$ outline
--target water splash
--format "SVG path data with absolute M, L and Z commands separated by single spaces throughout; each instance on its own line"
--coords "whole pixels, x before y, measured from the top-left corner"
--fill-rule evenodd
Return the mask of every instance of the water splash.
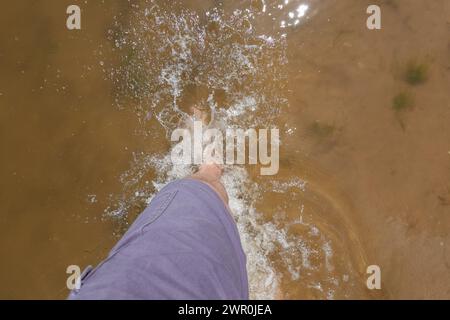
M 286 44 L 284 36 L 258 34 L 252 23 L 261 13 L 246 9 L 227 14 L 215 7 L 201 16 L 195 12 L 187 10 L 173 12 L 155 1 L 143 1 L 138 5 L 134 5 L 122 16 L 118 16 L 114 27 L 109 33 L 115 52 L 120 58 L 119 65 L 111 65 L 109 75 L 116 85 L 116 101 L 121 108 L 134 108 L 141 122 L 155 121 L 168 137 L 172 131 L 189 118 L 187 106 L 194 103 L 214 114 L 215 125 L 222 128 L 238 127 L 247 128 L 275 126 L 278 114 L 287 106 L 287 100 L 283 95 L 286 79 Z M 266 185 L 258 185 L 243 166 L 235 166 L 226 169 L 222 180 L 229 194 L 230 206 L 237 223 L 244 249 L 247 256 L 251 298 L 260 299 L 272 299 L 277 297 L 282 278 L 281 273 L 276 270 L 279 263 L 286 269 L 291 281 L 306 281 L 307 287 L 322 293 L 322 298 L 333 298 L 334 289 L 339 284 L 333 276 L 333 256 L 329 241 L 314 224 L 298 220 L 289 223 L 281 223 L 275 219 L 268 221 L 255 208 L 264 195 L 271 192 L 280 193 L 305 191 L 306 183 L 298 177 L 283 181 L 275 180 Z M 105 210 L 108 216 L 124 219 L 134 210 L 142 210 L 159 190 L 168 182 L 185 177 L 194 171 L 192 166 L 171 163 L 170 150 L 165 150 L 157 154 L 135 153 L 132 165 L 120 178 L 123 185 L 123 192 L 110 198 L 113 205 Z M 328 276 L 323 283 L 313 283 L 308 277 L 316 270 L 322 270 L 321 264 L 327 264 Z M 305 226 L 311 240 L 291 234 L 290 227 L 299 224 Z M 156 132 L 144 130 L 144 134 L 152 136 Z M 279 213 L 284 214 L 285 208 L 279 207 Z M 301 205 L 300 216 L 305 208 Z

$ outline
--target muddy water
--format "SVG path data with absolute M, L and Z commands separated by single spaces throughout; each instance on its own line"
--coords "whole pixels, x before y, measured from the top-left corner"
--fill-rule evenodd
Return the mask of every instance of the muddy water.
M 185 176 L 193 169 L 188 166 L 174 166 L 168 157 L 173 146 L 166 137 L 185 120 L 190 106 L 194 104 L 213 115 L 218 127 L 279 127 L 281 132 L 280 173 L 264 178 L 254 166 L 227 166 L 224 177 L 247 256 L 252 298 L 301 298 L 324 299 L 357 298 L 450 298 L 450 285 L 450 3 L 446 1 L 376 1 L 382 7 L 382 31 L 369 31 L 365 26 L 367 1 L 185 1 L 177 3 L 158 1 L 70 1 L 19 1 L 3 6 L 0 12 L 0 57 L 1 169 L 0 216 L 1 298 L 63 298 L 67 293 L 65 268 L 71 264 L 83 266 L 99 262 L 157 190 L 170 180 Z M 65 9 L 75 2 L 82 7 L 82 31 L 68 31 L 65 27 Z M 366 267 L 375 264 L 382 268 L 382 291 L 369 291 L 366 287 Z

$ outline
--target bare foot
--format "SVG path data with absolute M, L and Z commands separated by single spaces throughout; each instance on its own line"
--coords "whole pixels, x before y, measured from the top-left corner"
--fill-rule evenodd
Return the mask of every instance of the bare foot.
M 229 200 L 228 195 L 225 188 L 221 182 L 220 179 L 222 175 L 223 171 L 222 166 L 215 164 L 204 164 L 200 166 L 199 171 L 192 175 L 191 178 L 199 180 L 209 185 L 219 196 L 224 202 L 227 206 Z
M 196 106 L 192 106 L 190 109 L 191 112 L 195 121 L 202 121 L 203 124 L 206 125 L 208 124 L 208 113 L 200 108 Z
M 207 163 L 203 163 L 195 174 L 190 177 L 196 179 L 208 184 L 217 193 L 227 206 L 229 200 L 228 195 L 225 188 L 220 180 L 223 172 L 223 166 L 213 162 L 209 162 Z M 207 125 L 208 117 L 208 113 L 196 106 L 190 108 L 192 113 L 194 121 L 202 121 L 203 125 Z

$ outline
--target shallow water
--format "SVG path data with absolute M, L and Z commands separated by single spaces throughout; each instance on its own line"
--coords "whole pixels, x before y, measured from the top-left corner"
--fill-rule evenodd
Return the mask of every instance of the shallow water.
M 184 121 L 190 106 L 195 104 L 214 114 L 221 127 L 279 127 L 281 135 L 280 172 L 274 176 L 260 176 L 258 166 L 227 166 L 223 177 L 247 257 L 252 298 L 291 298 L 331 299 L 354 298 L 450 298 L 450 25 L 450 1 L 376 1 L 382 8 L 382 31 L 369 31 L 366 27 L 368 1 L 347 0 L 275 1 L 107 1 L 72 1 L 82 8 L 82 31 L 68 31 L 65 27 L 67 2 L 41 1 L 17 1 L 4 6 L 0 12 L 0 48 L 1 178 L 0 204 L 2 229 L 0 245 L 1 298 L 65 298 L 66 267 L 74 263 L 83 267 L 100 261 L 158 189 L 169 181 L 188 175 L 192 167 L 174 166 L 170 160 L 170 132 Z M 366 287 L 366 267 L 375 264 L 382 268 L 382 290 L 369 291 Z

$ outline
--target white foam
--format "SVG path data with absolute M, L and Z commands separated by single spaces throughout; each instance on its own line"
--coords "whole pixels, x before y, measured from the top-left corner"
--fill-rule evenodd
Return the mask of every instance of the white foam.
M 207 29 L 195 13 L 187 11 L 177 15 L 163 11 L 149 2 L 143 4 L 131 14 L 131 25 L 122 25 L 118 17 L 117 28 L 122 31 L 113 40 L 114 46 L 126 56 L 121 67 L 111 71 L 114 81 L 121 89 L 120 94 L 138 99 L 138 115 L 144 120 L 156 120 L 167 135 L 187 117 L 179 108 L 179 100 L 188 84 L 207 87 L 210 91 L 207 104 L 216 117 L 216 125 L 223 127 L 242 127 L 271 126 L 287 100 L 281 96 L 286 60 L 284 37 L 257 34 L 254 28 L 243 27 L 255 13 L 244 10 L 236 10 L 232 16 L 226 16 L 217 9 L 208 10 L 206 21 L 218 23 L 219 32 L 206 41 Z M 290 224 L 281 224 L 275 220 L 267 222 L 255 208 L 258 200 L 267 192 L 285 193 L 289 192 L 304 192 L 307 183 L 297 176 L 283 181 L 275 180 L 266 186 L 257 186 L 243 166 L 226 167 L 222 180 L 230 197 L 230 207 L 237 223 L 247 260 L 251 299 L 273 299 L 281 280 L 270 257 L 277 253 L 293 281 L 308 281 L 306 272 L 317 270 L 309 258 L 317 253 L 313 243 L 289 234 Z M 126 217 L 130 210 L 137 205 L 147 205 L 158 191 L 169 182 L 190 175 L 194 169 L 190 165 L 173 164 L 170 151 L 156 154 L 135 153 L 130 169 L 121 175 L 120 180 L 123 185 L 123 193 L 111 197 L 112 205 L 105 210 L 108 216 L 119 218 Z M 326 240 L 317 227 L 302 220 L 304 206 L 299 207 L 300 221 L 293 222 L 309 226 L 309 232 L 322 242 Z M 224 90 L 227 96 L 226 105 L 218 105 L 213 92 L 218 89 Z M 332 248 L 325 243 L 323 249 L 326 254 L 326 265 L 332 267 Z M 246 40 L 238 43 L 228 41 L 232 36 Z M 146 174 L 150 171 L 154 172 L 155 178 L 149 182 Z M 128 49 L 135 53 L 130 59 Z M 257 63 L 264 60 L 269 63 Z M 331 297 L 331 292 L 325 294 Z

